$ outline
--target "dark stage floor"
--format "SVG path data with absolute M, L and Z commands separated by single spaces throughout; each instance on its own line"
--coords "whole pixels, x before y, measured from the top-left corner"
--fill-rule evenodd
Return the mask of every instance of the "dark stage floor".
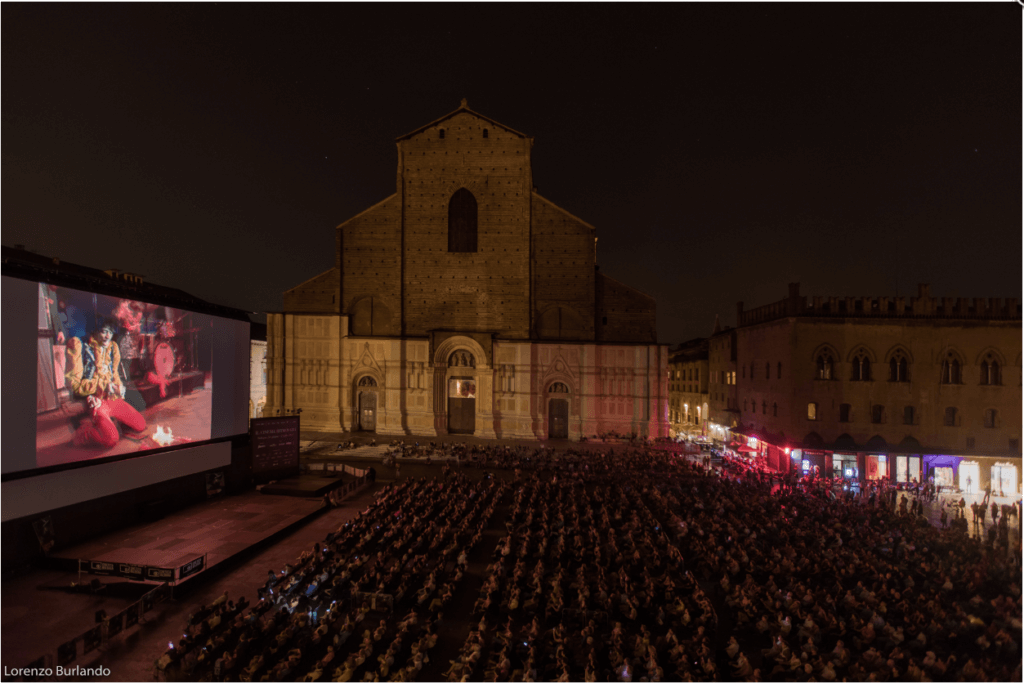
M 220 498 L 174 513 L 159 521 L 131 527 L 52 554 L 53 558 L 68 559 L 71 568 L 75 559 L 116 561 L 162 567 L 177 567 L 206 553 L 207 571 L 288 528 L 298 527 L 318 516 L 322 503 L 317 499 L 264 495 L 256 491 L 237 496 Z M 106 585 L 99 594 L 73 593 L 67 589 L 79 576 L 72 570 L 46 570 L 3 583 L 2 592 L 2 638 L 4 663 L 10 666 L 23 666 L 44 653 L 54 653 L 57 646 L 95 626 L 95 612 L 101 609 L 114 616 L 154 587 L 155 583 L 131 582 L 110 577 L 97 578 Z M 185 581 L 185 585 L 202 577 L 201 573 Z M 86 583 L 95 578 L 83 573 L 82 580 Z M 158 607 L 157 615 L 165 609 Z
M 207 569 L 316 512 L 320 509 L 321 500 L 292 497 L 268 496 L 255 491 L 240 495 L 216 499 L 172 514 L 158 521 L 128 528 L 52 554 L 54 558 L 112 561 L 169 568 L 178 566 L 207 553 Z

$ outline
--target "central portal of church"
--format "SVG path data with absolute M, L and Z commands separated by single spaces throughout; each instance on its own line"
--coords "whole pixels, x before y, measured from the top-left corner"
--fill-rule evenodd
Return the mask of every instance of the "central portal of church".
M 474 378 L 468 377 L 464 378 L 449 378 L 448 405 L 447 409 L 448 419 L 448 432 L 452 434 L 473 434 L 475 430 L 476 400 L 476 383 Z
M 549 405 L 549 438 L 554 439 L 564 439 L 568 438 L 568 401 L 565 399 L 551 399 Z

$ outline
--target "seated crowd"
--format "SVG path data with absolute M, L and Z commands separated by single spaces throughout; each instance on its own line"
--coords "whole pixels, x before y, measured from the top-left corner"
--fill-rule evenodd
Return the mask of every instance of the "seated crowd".
M 519 481 L 503 537 L 486 572 L 464 647 L 444 675 L 450 680 L 525 681 L 837 681 L 926 680 L 1021 681 L 1021 620 L 1020 549 L 985 543 L 956 531 L 936 530 L 920 517 L 896 511 L 891 497 L 837 496 L 815 486 L 786 485 L 738 462 L 716 471 L 645 448 L 620 454 L 614 464 L 594 453 L 591 467 L 562 476 L 540 473 Z M 605 465 L 614 473 L 614 485 L 607 484 Z
M 645 445 L 602 451 L 435 445 L 425 447 L 442 460 L 452 455 L 515 472 L 473 482 L 446 464 L 442 479 L 405 481 L 381 490 L 372 506 L 269 580 L 251 609 L 224 596 L 193 614 L 180 644 L 168 651 L 164 671 L 186 680 L 315 681 L 446 679 L 450 681 L 1021 681 L 1020 540 L 970 538 L 960 526 L 939 530 L 897 503 L 888 490 L 838 494 L 825 483 L 781 478 L 740 458 L 714 467 Z M 470 624 L 437 663 L 438 628 L 444 608 L 468 592 L 469 613 L 446 618 Z M 468 573 L 469 557 L 488 529 L 500 538 L 489 557 Z
M 166 680 L 203 681 L 294 681 L 411 680 L 427 661 L 437 639 L 436 624 L 464 574 L 459 557 L 478 543 L 508 485 L 498 481 L 471 482 L 459 475 L 445 481 L 408 480 L 382 489 L 370 507 L 279 572 L 269 571 L 267 582 L 258 589 L 259 602 L 249 608 L 242 599 L 235 605 L 225 594 L 210 606 L 202 606 L 189 617 L 180 642 L 170 647 L 157 664 L 158 676 Z

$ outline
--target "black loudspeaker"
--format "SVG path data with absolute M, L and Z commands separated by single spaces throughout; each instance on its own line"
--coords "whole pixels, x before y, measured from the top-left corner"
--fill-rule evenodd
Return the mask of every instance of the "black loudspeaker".
M 102 609 L 95 613 L 95 623 L 101 623 L 107 619 L 107 615 L 106 610 Z
M 54 545 L 55 539 L 54 529 L 51 517 L 46 517 L 37 520 L 32 523 L 37 539 L 44 554 L 48 553 Z

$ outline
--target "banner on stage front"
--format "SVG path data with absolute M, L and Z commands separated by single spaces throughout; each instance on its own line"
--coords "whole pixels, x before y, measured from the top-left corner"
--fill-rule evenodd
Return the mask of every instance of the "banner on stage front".
M 178 580 L 182 579 L 202 571 L 204 568 L 205 560 L 205 556 L 202 556 L 179 567 Z

